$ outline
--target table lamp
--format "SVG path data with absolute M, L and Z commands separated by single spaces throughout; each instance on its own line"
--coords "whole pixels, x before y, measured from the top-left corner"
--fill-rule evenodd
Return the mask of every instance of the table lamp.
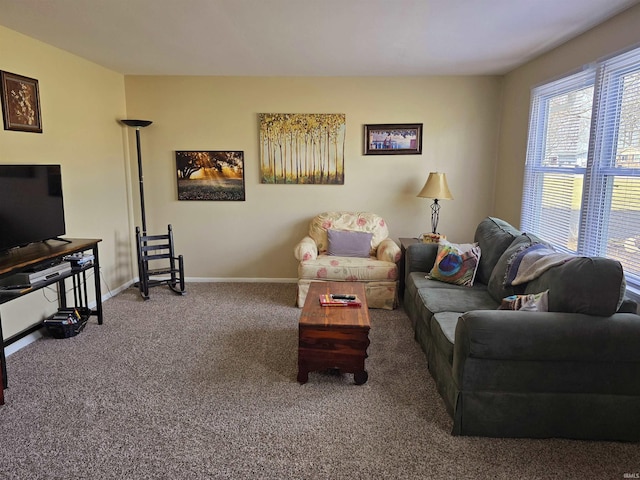
M 428 237 L 437 242 L 440 236 L 437 232 L 437 228 L 439 219 L 439 213 L 440 207 L 439 200 L 449 200 L 453 199 L 448 187 L 445 174 L 438 172 L 430 172 L 427 180 L 421 191 L 417 195 L 418 197 L 434 199 L 431 208 L 431 234 L 427 235 Z

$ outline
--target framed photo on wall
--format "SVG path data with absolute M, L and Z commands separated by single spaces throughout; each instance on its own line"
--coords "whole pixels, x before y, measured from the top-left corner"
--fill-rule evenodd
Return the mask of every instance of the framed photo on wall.
M 42 133 L 38 80 L 3 71 L 0 71 L 1 92 L 3 113 L 4 127 L 5 130 L 12 130 L 38 133 Z
M 243 151 L 176 151 L 176 165 L 178 200 L 245 201 L 244 163 Z
M 418 124 L 373 124 L 365 125 L 364 136 L 364 155 L 387 155 L 410 154 L 422 154 L 422 131 L 423 123 Z

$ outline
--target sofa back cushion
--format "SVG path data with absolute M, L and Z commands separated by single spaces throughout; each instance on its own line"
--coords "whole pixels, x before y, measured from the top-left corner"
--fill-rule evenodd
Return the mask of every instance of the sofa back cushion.
M 481 251 L 481 255 L 476 276 L 477 281 L 486 285 L 488 284 L 494 268 L 498 260 L 513 241 L 518 236 L 522 233 L 508 223 L 500 219 L 492 217 L 487 217 L 479 223 L 474 236 L 474 242 L 478 243 Z
M 525 293 L 536 293 L 548 290 L 548 305 L 549 311 L 556 312 L 579 313 L 600 316 L 609 316 L 615 314 L 622 302 L 626 287 L 622 265 L 616 260 L 598 257 L 578 257 L 566 263 L 551 268 L 538 277 L 527 284 Z
M 537 243 L 545 243 L 538 237 L 534 235 L 523 233 L 515 238 L 498 259 L 488 281 L 488 291 L 494 300 L 499 302 L 506 297 L 516 295 L 523 294 L 525 289 L 525 285 L 512 286 L 506 284 L 507 274 L 516 256 L 525 249 Z
M 388 229 L 385 220 L 377 214 L 366 212 L 324 212 L 313 218 L 310 224 L 309 231 L 309 236 L 316 242 L 319 254 L 327 254 L 328 244 L 327 229 L 347 231 L 366 232 L 372 233 L 370 255 L 375 255 L 378 246 L 384 239 L 388 237 Z

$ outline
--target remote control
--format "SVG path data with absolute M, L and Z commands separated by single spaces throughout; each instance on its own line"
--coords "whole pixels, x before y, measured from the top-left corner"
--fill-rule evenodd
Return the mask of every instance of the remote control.
M 332 299 L 347 300 L 355 300 L 356 298 L 356 296 L 355 295 L 337 294 L 332 294 L 331 297 Z

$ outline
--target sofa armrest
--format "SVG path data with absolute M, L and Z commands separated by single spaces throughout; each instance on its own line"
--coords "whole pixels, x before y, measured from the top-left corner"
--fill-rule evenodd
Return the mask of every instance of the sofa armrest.
M 454 369 L 467 358 L 495 360 L 588 362 L 640 362 L 640 316 L 628 313 L 617 313 L 608 317 L 603 317 L 577 313 L 539 312 L 496 310 L 479 310 L 463 313 L 457 322 L 455 334 Z
M 318 254 L 318 249 L 316 243 L 310 236 L 306 236 L 295 246 L 294 251 L 295 258 L 299 261 L 313 260 L 317 258 Z
M 436 259 L 438 248 L 438 244 L 434 243 L 416 243 L 407 246 L 405 254 L 405 275 L 415 271 L 422 272 L 428 272 L 432 269 Z
M 376 252 L 376 257 L 378 260 L 390 262 L 395 263 L 399 261 L 401 257 L 401 249 L 391 238 L 387 238 L 382 240 L 378 246 Z

